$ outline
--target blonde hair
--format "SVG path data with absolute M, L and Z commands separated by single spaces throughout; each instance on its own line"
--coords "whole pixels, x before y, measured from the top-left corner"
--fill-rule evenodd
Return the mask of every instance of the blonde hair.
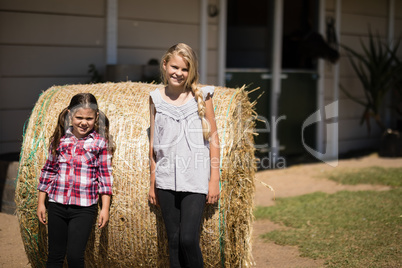
M 184 84 L 185 88 L 191 89 L 194 95 L 198 105 L 198 113 L 201 120 L 204 140 L 208 140 L 210 136 L 210 126 L 208 122 L 205 117 L 205 113 L 206 107 L 202 91 L 198 87 L 199 74 L 198 71 L 198 62 L 197 55 L 191 47 L 183 43 L 179 43 L 171 47 L 170 47 L 162 58 L 160 66 L 162 80 L 165 85 L 168 84 L 168 78 L 166 77 L 166 73 L 163 67 L 173 56 L 181 56 L 188 65 L 188 75 L 187 79 Z

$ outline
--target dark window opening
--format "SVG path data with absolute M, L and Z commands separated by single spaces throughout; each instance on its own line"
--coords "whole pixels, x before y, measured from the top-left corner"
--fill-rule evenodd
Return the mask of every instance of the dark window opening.
M 316 53 L 321 43 L 316 38 L 320 38 L 318 31 L 318 0 L 284 0 L 283 17 L 283 34 L 282 57 L 282 69 L 316 69 L 317 63 L 317 57 Z
M 253 0 L 249 1 L 239 0 L 229 0 L 228 5 L 227 28 L 227 68 L 271 68 L 272 56 L 272 46 L 274 6 L 274 1 L 270 0 Z M 304 69 L 313 70 L 316 68 L 317 56 L 315 54 L 317 50 L 317 42 L 316 38 L 319 38 L 317 31 L 318 19 L 318 0 L 284 0 L 283 15 L 283 32 L 282 65 L 282 69 Z
M 272 1 L 262 0 L 254 0 L 250 1 L 238 0 L 230 0 L 228 3 L 227 38 L 227 68 L 269 68 L 271 63 L 271 46 L 272 26 Z

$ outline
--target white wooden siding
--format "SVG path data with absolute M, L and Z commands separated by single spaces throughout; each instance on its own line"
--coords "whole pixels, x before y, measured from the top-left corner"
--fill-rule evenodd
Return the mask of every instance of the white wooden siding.
M 104 43 L 104 19 L 99 17 L 80 17 L 69 15 L 62 15 L 12 12 L 0 12 L 0 43 L 5 44 L 43 45 L 48 46 L 52 45 L 101 47 Z
M 387 32 L 388 19 L 387 17 L 371 16 L 359 14 L 342 13 L 341 32 L 342 35 L 362 36 L 366 36 L 370 28 L 373 33 L 378 33 L 382 36 L 386 36 Z M 386 5 L 386 2 L 383 3 Z
M 369 133 L 366 124 L 361 125 L 360 122 L 360 115 L 359 117 L 351 119 L 342 119 L 339 123 L 339 129 L 342 130 L 348 130 L 347 132 L 345 131 L 339 131 L 339 140 L 341 141 L 354 140 L 362 140 L 376 138 L 378 139 L 378 135 L 382 134 L 381 133 L 381 132 L 374 121 L 375 120 L 371 120 L 370 123 L 371 129 Z
M 199 1 L 176 0 L 167 2 L 163 0 L 142 1 L 140 6 L 137 1 L 125 0 L 119 0 L 118 57 L 119 63 L 136 64 L 145 64 L 152 58 L 160 60 L 167 48 L 177 43 L 182 42 L 186 43 L 199 53 L 199 30 L 200 18 Z M 217 60 L 218 38 L 217 17 L 208 19 L 208 54 L 207 83 L 212 84 L 217 81 Z
M 102 73 L 105 68 L 105 54 L 106 0 L 34 0 L 0 0 L 0 153 L 19 151 L 22 138 L 22 127 L 29 115 L 40 93 L 53 85 L 83 83 L 89 81 L 88 65 L 94 63 Z M 146 64 L 151 58 L 160 59 L 166 49 L 175 43 L 186 42 L 198 52 L 199 46 L 200 0 L 118 0 L 118 64 Z M 386 41 L 388 22 L 388 1 L 380 0 L 342 0 L 341 29 L 341 43 L 361 51 L 359 39 L 366 43 L 369 26 L 374 33 L 379 33 Z M 344 153 L 351 150 L 377 146 L 380 134 L 375 122 L 371 123 L 373 129 L 369 136 L 365 125 L 360 126 L 359 122 L 363 111 L 361 106 L 353 102 L 340 91 L 339 98 L 339 152 Z M 208 51 L 207 84 L 217 84 L 218 35 L 217 24 L 218 17 L 208 19 Z M 353 95 L 363 97 L 362 87 L 353 70 L 343 50 L 340 62 L 340 83 L 350 90 Z M 325 64 L 325 104 L 332 102 L 333 82 L 332 65 Z M 402 1 L 395 0 L 395 38 L 402 36 Z M 326 16 L 334 15 L 336 0 L 326 0 Z M 217 4 L 216 0 L 209 0 L 210 3 Z M 402 48 L 398 53 L 402 57 Z
M 104 44 L 105 40 L 105 0 L 88 0 L 84 1 L 76 0 L 63 1 L 45 0 L 2 0 L 0 6 L 0 153 L 15 152 L 20 151 L 24 124 L 29 117 L 31 111 L 41 92 L 54 85 L 84 83 L 89 81 L 88 66 L 92 63 L 96 65 L 101 72 L 104 68 L 105 56 Z
M 53 0 L 0 0 L 0 10 L 15 11 L 21 12 L 38 13 L 45 13 L 68 14 L 78 15 L 93 16 L 99 16 L 103 17 L 105 13 L 105 2 L 102 0 L 84 0 L 86 1 L 78 0 L 57 0 L 59 1 Z
M 186 24 L 198 24 L 200 20 L 199 1 L 177 0 L 142 0 L 138 1 L 128 0 L 119 0 L 119 18 L 134 19 L 134 20 L 151 21 L 167 22 L 169 23 L 174 22 Z
M 151 59 L 157 59 L 159 62 L 166 49 L 157 49 L 135 48 L 121 48 L 119 49 L 118 58 L 118 62 L 121 64 L 129 64 L 140 65 L 145 64 Z
M 388 1 L 382 0 L 363 0 L 355 1 L 346 0 L 342 1 L 342 13 L 347 14 L 366 15 L 372 17 L 386 17 L 388 12 Z
M 388 1 L 375 0 L 359 1 L 342 1 L 340 39 L 342 44 L 352 48 L 360 53 L 363 52 L 360 41 L 368 45 L 368 31 L 371 30 L 373 34 L 378 34 L 383 38 L 384 42 L 387 40 L 388 26 Z M 345 153 L 352 150 L 367 148 L 375 148 L 379 146 L 381 131 L 374 120 L 370 120 L 371 130 L 370 134 L 367 130 L 366 124 L 360 125 L 360 122 L 364 107 L 349 99 L 340 89 L 339 94 L 339 153 Z M 344 86 L 351 94 L 365 101 L 363 88 L 353 69 L 345 52 L 341 48 L 340 69 L 340 84 Z M 326 64 L 325 73 L 325 103 L 328 104 L 332 102 L 333 90 L 333 69 L 330 64 Z M 402 28 L 402 1 L 396 0 L 395 13 L 396 18 L 395 25 L 395 37 L 400 36 Z M 326 16 L 332 16 L 335 11 L 335 4 L 336 0 L 326 0 Z
M 0 154 L 12 151 L 19 151 L 22 138 L 22 128 L 41 92 L 54 85 L 84 83 L 89 80 L 88 65 L 93 63 L 102 74 L 105 70 L 105 56 L 106 0 L 73 0 L 65 1 L 43 0 L 0 0 L 0 125 Z M 199 26 L 200 20 L 199 1 L 177 0 L 168 1 L 162 0 L 118 0 L 118 64 L 134 64 L 143 65 L 153 58 L 160 60 L 167 48 L 178 42 L 186 42 L 198 52 L 199 46 Z M 217 81 L 217 50 L 218 44 L 217 17 L 208 19 L 208 55 L 207 82 L 214 85 Z
M 10 77 L 0 79 L 0 106 L 2 110 L 24 110 L 31 111 L 39 97 L 42 92 L 48 88 L 53 85 L 61 85 L 79 83 L 84 83 L 88 81 L 87 77 L 78 78 L 76 77 L 67 77 L 63 78 L 57 77 Z M 11 92 L 4 94 L 6 91 L 2 89 L 11 89 Z
M 0 56 L 2 60 L 0 63 L 0 71 L 4 77 L 30 77 L 34 76 L 45 77 L 79 77 L 84 76 L 89 78 L 88 73 L 88 66 L 92 63 L 98 66 L 102 66 L 104 63 L 104 52 L 103 48 L 72 47 L 42 46 L 15 46 L 3 45 L 0 52 Z
M 339 151 L 341 154 L 353 151 L 356 151 L 364 149 L 377 148 L 379 143 L 379 139 L 377 136 L 379 135 L 373 136 L 375 135 L 371 135 L 367 137 L 363 139 L 364 138 L 350 139 L 346 140 L 344 139 L 340 139 L 338 145 Z
M 134 20 L 120 19 L 119 18 L 118 40 L 118 46 L 126 48 L 129 47 L 136 48 L 159 49 L 163 49 L 165 50 L 171 46 L 179 42 L 187 43 L 195 49 L 198 49 L 198 30 L 199 26 L 195 24 L 190 24 L 163 22 L 154 22 Z

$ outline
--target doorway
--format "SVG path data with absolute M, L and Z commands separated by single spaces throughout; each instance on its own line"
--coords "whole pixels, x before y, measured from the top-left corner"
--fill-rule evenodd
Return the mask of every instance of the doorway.
M 259 87 L 260 89 L 250 94 L 250 101 L 257 100 L 256 110 L 259 115 L 256 128 L 258 135 L 255 139 L 256 148 L 258 156 L 267 156 L 270 152 L 270 131 L 273 121 L 270 115 L 270 105 L 272 70 L 272 45 L 274 8 L 275 0 L 256 0 L 250 1 L 228 0 L 227 28 L 226 85 L 230 87 L 240 87 L 247 84 L 249 91 Z M 278 102 L 278 115 L 287 117 L 277 124 L 277 136 L 280 142 L 280 154 L 284 156 L 292 156 L 306 153 L 301 137 L 302 125 L 305 119 L 316 110 L 317 82 L 317 60 L 309 52 L 310 47 L 303 44 L 311 32 L 316 32 L 318 27 L 318 0 L 283 0 L 283 20 L 281 90 Z M 315 141 L 315 127 L 311 126 L 303 132 L 310 147 L 314 147 Z

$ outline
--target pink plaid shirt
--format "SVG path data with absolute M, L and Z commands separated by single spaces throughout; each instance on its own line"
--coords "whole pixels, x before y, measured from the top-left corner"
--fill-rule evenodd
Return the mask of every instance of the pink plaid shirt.
M 67 205 L 90 206 L 97 203 L 98 199 L 98 194 L 103 194 L 112 195 L 112 186 L 113 180 L 111 162 L 111 156 L 107 150 L 107 140 L 94 131 L 82 139 L 77 139 L 72 133 L 69 128 L 61 139 L 57 151 L 57 157 L 53 156 L 50 148 L 48 158 L 43 168 L 39 179 L 38 190 L 47 193 L 50 201 Z

